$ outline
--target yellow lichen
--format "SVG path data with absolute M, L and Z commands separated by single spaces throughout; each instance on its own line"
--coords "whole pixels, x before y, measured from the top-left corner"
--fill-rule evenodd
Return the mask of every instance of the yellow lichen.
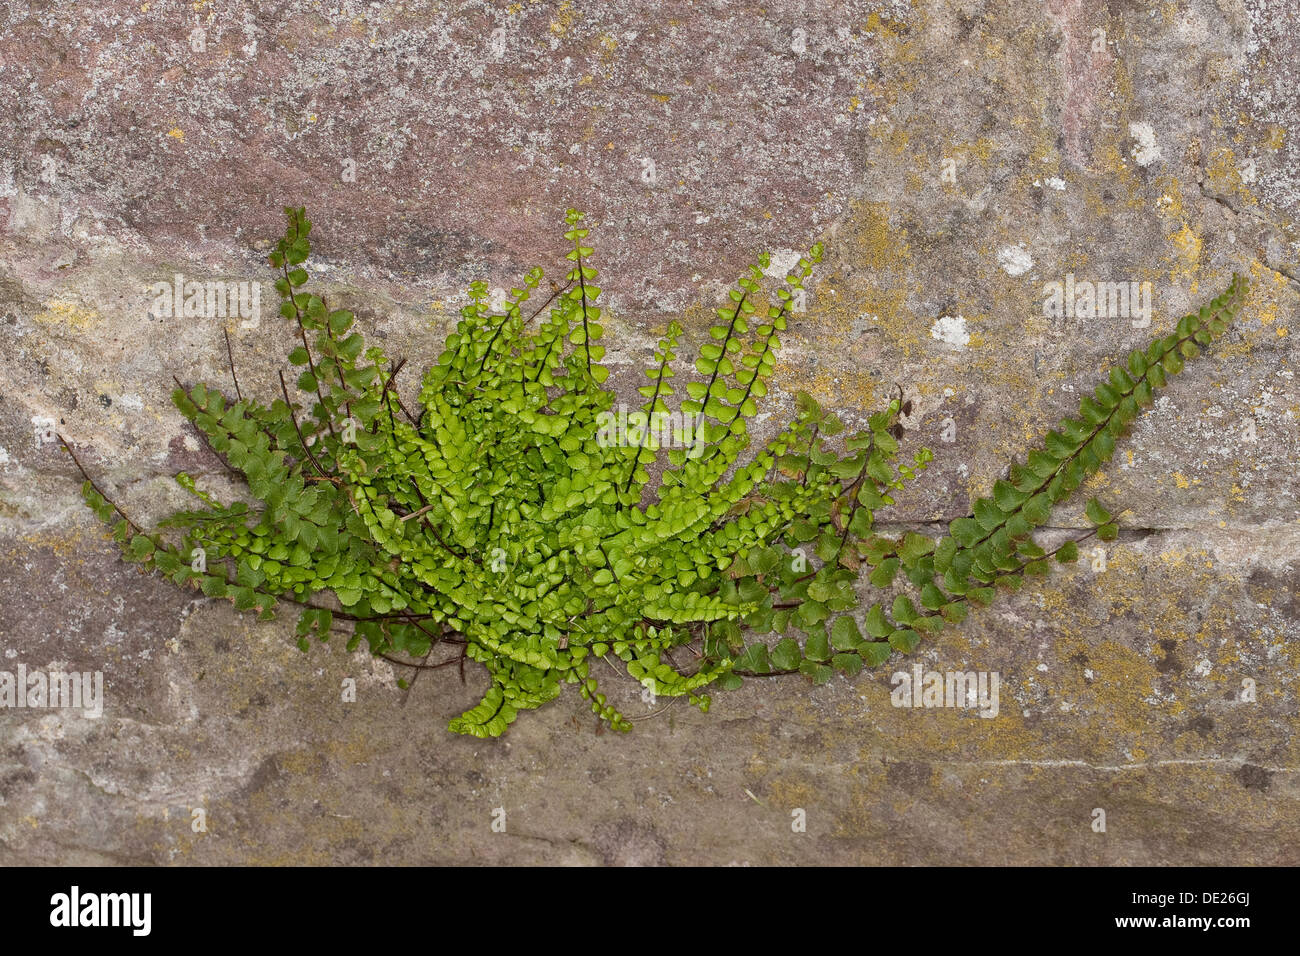
M 42 324 L 51 325 L 61 324 L 66 325 L 77 331 L 83 331 L 93 326 L 101 319 L 95 310 L 86 308 L 75 303 L 59 300 L 45 301 L 43 310 L 34 316 L 34 320 Z

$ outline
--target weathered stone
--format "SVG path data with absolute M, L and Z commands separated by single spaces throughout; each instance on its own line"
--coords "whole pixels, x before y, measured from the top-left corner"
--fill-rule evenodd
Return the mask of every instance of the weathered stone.
M 1286 3 L 1257 0 L 1136 6 L 1043 2 L 771 3 L 761 9 L 718 3 L 315 4 L 11 3 L 0 14 L 0 91 L 13 106 L 0 121 L 0 664 L 104 671 L 104 717 L 22 709 L 0 712 L 0 863 L 1147 863 L 1300 863 L 1297 720 L 1300 386 L 1296 381 L 1297 27 Z M 289 339 L 265 285 L 261 321 L 167 318 L 154 309 L 153 283 L 186 279 L 267 282 L 265 244 L 282 230 L 281 205 L 306 205 L 316 225 L 318 280 L 390 353 L 427 366 L 473 278 L 508 289 L 530 265 L 560 269 L 559 221 L 568 205 L 589 210 L 609 306 L 613 382 L 629 390 L 657 332 L 678 315 L 698 342 L 716 298 L 754 253 L 826 243 L 827 259 L 786 342 L 770 399 L 774 424 L 802 387 L 854 420 L 903 387 L 914 403 L 906 441 L 934 449 L 936 464 L 899 509 L 899 527 L 930 527 L 965 512 L 1014 456 L 1073 408 L 1101 370 L 1222 289 L 1236 270 L 1252 279 L 1252 297 L 1232 333 L 1172 384 L 1089 488 L 1121 517 L 1121 540 L 1022 590 L 883 668 L 813 690 L 798 680 L 750 681 L 702 715 L 682 703 L 645 706 L 630 681 L 610 694 L 639 724 L 632 735 L 598 734 L 572 694 L 522 719 L 497 743 L 455 738 L 443 729 L 485 683 L 476 666 L 427 672 L 404 694 L 390 665 L 332 644 L 300 655 L 284 621 L 264 624 L 124 565 L 78 497 L 78 475 L 57 445 L 37 445 L 34 418 L 52 419 L 104 486 L 145 524 L 184 503 L 169 475 L 186 469 L 224 493 L 229 480 L 169 404 L 173 378 L 227 385 L 226 326 L 244 390 L 269 396 Z M 1000 674 L 999 715 L 891 705 L 891 673 L 912 666 Z M 1043 310 L 1047 282 L 1151 282 L 1152 317 L 1050 318 Z M 345 678 L 357 681 L 356 703 L 340 699 Z

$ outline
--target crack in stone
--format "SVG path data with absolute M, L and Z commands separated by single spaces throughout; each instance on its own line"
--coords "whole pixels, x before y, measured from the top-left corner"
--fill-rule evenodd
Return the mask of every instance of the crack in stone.
M 1226 197 L 1207 188 L 1203 178 L 1198 177 L 1197 187 L 1202 197 L 1210 200 L 1226 209 L 1235 216 L 1250 219 L 1265 226 L 1275 232 L 1284 232 L 1270 218 L 1258 212 L 1237 207 Z M 1258 257 L 1258 261 L 1266 268 L 1283 277 L 1293 284 L 1300 286 L 1300 273 L 1283 263 L 1270 261 L 1266 253 Z
M 1244 766 L 1252 766 L 1271 773 L 1291 773 L 1300 772 L 1300 767 L 1287 767 L 1272 765 L 1260 765 L 1238 758 L 1183 758 L 1110 765 L 1093 764 L 1080 759 L 1028 760 L 998 760 L 967 762 L 944 761 L 945 766 L 990 767 L 1007 767 L 1018 766 L 1050 768 L 1070 768 L 1087 769 L 1102 772 L 1125 772 L 1133 770 L 1160 768 L 1170 766 L 1202 766 L 1225 765 L 1239 769 Z
M 594 861 L 600 861 L 601 855 L 596 850 L 576 838 L 557 839 L 538 835 L 507 830 L 505 835 L 515 837 L 520 839 L 541 842 L 550 847 L 576 849 L 581 851 Z

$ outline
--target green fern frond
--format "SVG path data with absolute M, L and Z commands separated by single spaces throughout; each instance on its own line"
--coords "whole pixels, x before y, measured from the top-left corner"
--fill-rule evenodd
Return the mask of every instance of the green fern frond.
M 799 395 L 794 417 L 752 454 L 749 426 L 766 395 L 792 302 L 823 254 L 815 245 L 774 293 L 765 289 L 764 256 L 733 287 L 692 362 L 677 365 L 684 329 L 672 321 L 657 344 L 634 412 L 617 414 L 605 359 L 605 323 L 589 226 L 575 209 L 566 214 L 567 269 L 536 306 L 546 275 L 537 267 L 493 309 L 485 282 L 475 282 L 437 361 L 423 376 L 414 408 L 402 402 L 397 379 L 404 365 L 365 343 L 351 312 L 334 308 L 309 288 L 310 224 L 303 209 L 287 209 L 287 231 L 270 255 L 283 315 L 295 334 L 296 397 L 285 380 L 269 405 L 228 397 L 203 383 L 174 391 L 175 405 L 231 470 L 243 476 L 254 504 L 221 504 L 184 474 L 177 479 L 201 504 L 161 523 L 182 533 L 178 542 L 135 526 L 88 478 L 82 494 L 131 559 L 267 618 L 283 605 L 297 606 L 299 646 L 346 629 L 349 644 L 413 667 L 442 647 L 461 657 L 484 666 L 492 682 L 481 702 L 450 722 L 452 732 L 499 737 L 521 712 L 552 701 L 570 683 L 598 717 L 620 731 L 632 727 L 601 690 L 591 662 L 615 662 L 646 691 L 708 708 L 710 687 L 735 688 L 745 677 L 801 673 L 816 683 L 880 665 L 1010 588 L 1077 556 L 1079 540 L 1118 533 L 1111 515 L 1095 500 L 1086 507 L 1093 529 L 1048 553 L 1033 537 L 1057 506 L 1103 465 L 1156 389 L 1226 330 L 1243 302 L 1247 283 L 1239 275 L 1217 299 L 1114 369 L 1092 394 L 937 541 L 913 532 L 896 539 L 877 533 L 877 519 L 934 459 L 928 448 L 900 461 L 902 397 L 870 416 L 866 428 L 851 434 L 808 395 Z M 862 578 L 882 595 L 857 617 Z

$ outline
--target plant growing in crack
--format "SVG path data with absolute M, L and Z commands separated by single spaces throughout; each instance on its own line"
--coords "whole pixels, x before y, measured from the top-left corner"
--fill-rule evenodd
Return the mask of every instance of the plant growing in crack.
M 403 401 L 395 382 L 402 368 L 354 329 L 354 316 L 306 289 L 311 224 L 301 209 L 287 209 L 288 229 L 270 256 L 284 315 L 299 340 L 288 356 L 310 408 L 300 409 L 281 373 L 280 395 L 267 404 L 200 384 L 176 387 L 173 401 L 247 486 L 250 501 L 218 502 L 185 473 L 176 477 L 201 503 L 147 531 L 130 519 L 87 475 L 82 494 L 132 560 L 268 619 L 283 605 L 297 609 L 300 647 L 345 630 L 350 650 L 365 640 L 371 652 L 418 671 L 478 661 L 492 680 L 482 702 L 450 721 L 451 731 L 483 737 L 501 735 L 521 710 L 539 707 L 572 683 L 600 719 L 623 731 L 632 723 L 608 701 L 597 680 L 597 660 L 614 661 L 655 695 L 686 699 L 707 711 L 712 687 L 735 688 L 747 678 L 803 674 L 817 684 L 912 651 L 924 635 L 961 622 L 970 608 L 1076 557 L 1086 538 L 1114 539 L 1118 527 L 1096 499 L 1086 505 L 1092 528 L 1048 551 L 1034 539 L 1054 509 L 1105 463 L 1155 390 L 1225 331 L 1243 301 L 1247 282 L 1237 275 L 1222 295 L 1128 358 L 1063 422 L 937 540 L 912 531 L 896 539 L 877 532 L 877 521 L 933 458 L 926 448 L 901 461 L 899 417 L 909 409 L 901 393 L 855 433 L 802 393 L 793 419 L 753 450 L 748 426 L 764 397 L 794 298 L 822 255 L 815 245 L 773 294 L 764 285 L 765 256 L 732 289 L 678 394 L 680 325 L 670 322 L 639 390 L 644 402 L 613 441 L 599 286 L 582 214 L 569 210 L 567 269 L 539 306 L 528 308 L 546 277 L 534 268 L 495 310 L 481 281 L 412 402 Z M 670 399 L 694 429 L 663 442 L 652 424 L 670 413 Z M 862 575 L 882 597 L 861 612 L 858 589 Z M 445 660 L 429 661 L 445 645 L 455 649 Z

